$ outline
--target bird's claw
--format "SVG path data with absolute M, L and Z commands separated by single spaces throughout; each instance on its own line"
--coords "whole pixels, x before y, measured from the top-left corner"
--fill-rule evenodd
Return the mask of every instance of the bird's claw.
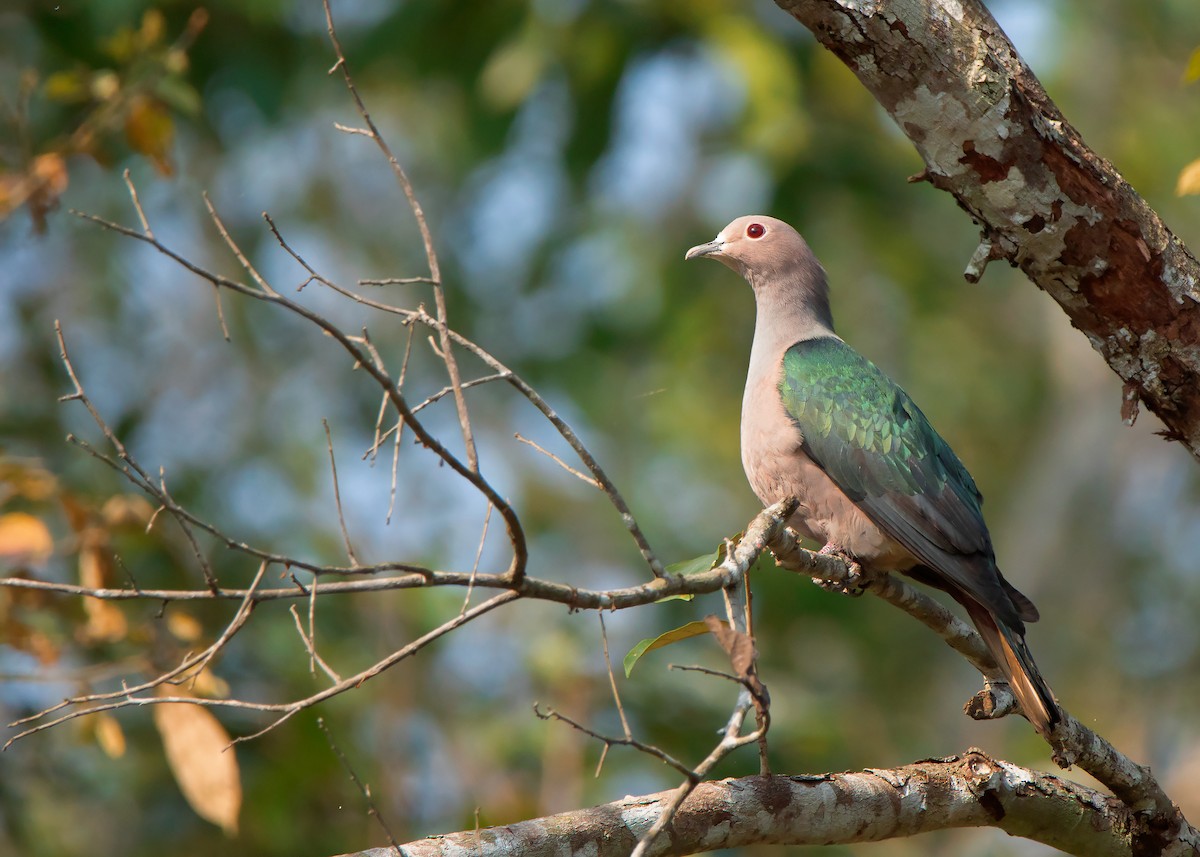
M 826 591 L 842 594 L 851 597 L 860 597 L 866 590 L 868 579 L 860 564 L 839 546 L 832 543 L 827 543 L 818 551 L 818 555 L 832 556 L 841 560 L 847 565 L 847 573 L 845 579 L 838 581 L 828 580 L 820 578 L 813 578 L 813 582 Z

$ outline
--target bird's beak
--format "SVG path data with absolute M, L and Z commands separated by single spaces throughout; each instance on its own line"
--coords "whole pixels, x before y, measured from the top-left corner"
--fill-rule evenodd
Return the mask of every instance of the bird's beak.
M 723 250 L 726 242 L 719 236 L 712 241 L 692 247 L 685 253 L 685 260 L 689 260 L 699 257 L 720 254 Z

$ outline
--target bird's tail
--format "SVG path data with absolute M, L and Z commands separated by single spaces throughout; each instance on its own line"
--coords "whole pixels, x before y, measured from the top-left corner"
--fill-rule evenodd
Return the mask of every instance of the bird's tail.
M 1061 713 L 1053 693 L 1041 675 L 1024 640 L 1023 635 L 999 622 L 986 608 L 976 603 L 964 603 L 972 620 L 1008 682 L 1026 717 L 1038 732 L 1045 738 L 1061 719 Z

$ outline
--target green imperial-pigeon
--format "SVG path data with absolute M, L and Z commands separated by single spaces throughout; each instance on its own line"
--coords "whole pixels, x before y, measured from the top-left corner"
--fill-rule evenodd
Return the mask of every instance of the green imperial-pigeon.
M 1024 642 L 1025 623 L 1039 618 L 1033 603 L 1001 576 L 981 509 L 982 497 L 967 469 L 907 394 L 872 363 L 853 350 L 834 332 L 825 272 L 800 234 L 779 219 L 758 215 L 736 218 L 710 242 L 689 249 L 684 258 L 713 257 L 746 278 L 755 293 L 757 314 L 741 417 L 741 456 L 749 483 L 765 506 L 794 495 L 800 504 L 788 523 L 795 531 L 824 545 L 822 552 L 846 556 L 868 570 L 903 572 L 949 593 L 965 608 L 1010 685 L 1024 713 L 1038 732 L 1046 736 L 1060 719 L 1059 708 Z

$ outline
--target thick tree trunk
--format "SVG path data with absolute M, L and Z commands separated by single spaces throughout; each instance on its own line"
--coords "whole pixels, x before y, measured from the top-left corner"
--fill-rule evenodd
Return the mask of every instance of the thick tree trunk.
M 982 242 L 966 269 L 968 279 L 977 279 L 989 259 L 1006 259 L 1054 298 L 1126 385 L 1122 416 L 1132 422 L 1140 400 L 1164 422 L 1170 435 L 1200 457 L 1200 272 L 1196 260 L 1112 165 L 1090 150 L 1058 110 L 987 10 L 976 0 L 777 0 L 778 5 L 803 24 L 853 71 L 913 143 L 927 165 L 921 177 L 951 194 L 982 228 Z

